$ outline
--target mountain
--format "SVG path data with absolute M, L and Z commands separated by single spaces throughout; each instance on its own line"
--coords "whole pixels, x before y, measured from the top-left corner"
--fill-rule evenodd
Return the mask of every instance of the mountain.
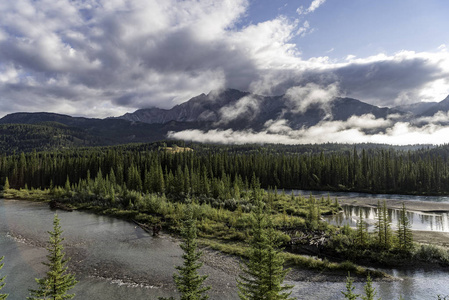
M 78 128 L 73 128 L 59 123 L 47 122 L 43 122 L 38 124 L 0 124 L 0 152 L 5 153 L 3 152 L 11 153 L 15 151 L 18 152 L 29 152 L 34 150 L 39 151 L 51 150 L 63 148 L 67 148 L 87 146 L 95 146 L 99 145 L 99 139 L 88 134 L 84 131 Z
M 440 102 L 437 103 L 426 110 L 419 115 L 422 116 L 432 116 L 436 114 L 436 113 L 440 111 L 444 112 L 448 112 L 449 110 L 449 97 L 448 95 L 445 99 Z
M 99 145 L 110 145 L 130 143 L 146 143 L 167 139 L 168 132 L 172 131 L 176 132 L 191 129 L 207 131 L 213 129 L 228 130 L 248 130 L 254 132 L 265 130 L 278 120 L 282 126 L 295 130 L 312 126 L 324 121 L 344 121 L 354 116 L 372 114 L 376 118 L 385 118 L 391 114 L 400 115 L 396 120 L 403 120 L 418 125 L 426 120 L 421 116 L 431 116 L 439 110 L 449 111 L 449 97 L 439 103 L 429 103 L 398 107 L 393 109 L 374 106 L 352 98 L 335 98 L 325 103 L 306 103 L 304 99 L 297 99 L 283 95 L 277 96 L 265 96 L 229 89 L 219 92 L 199 95 L 170 109 L 151 108 L 138 110 L 115 118 L 97 119 L 78 117 L 52 113 L 12 113 L 0 119 L 0 150 L 7 151 L 27 151 L 32 148 L 45 150 L 69 147 Z M 19 126 L 9 126 L 12 124 L 22 124 Z
M 301 99 L 292 99 L 285 96 L 262 96 L 236 90 L 229 89 L 219 93 L 213 91 L 207 95 L 203 94 L 193 98 L 186 102 L 175 106 L 171 109 L 161 109 L 157 108 L 141 109 L 133 113 L 129 113 L 117 118 L 130 121 L 137 121 L 149 124 L 161 124 L 172 121 L 191 123 L 200 122 L 207 123 L 210 128 L 225 129 L 231 128 L 235 130 L 250 129 L 258 131 L 263 128 L 266 122 L 282 119 L 287 120 L 290 127 L 296 129 L 306 126 L 312 126 L 324 120 L 346 120 L 353 115 L 358 116 L 370 113 L 377 118 L 383 118 L 392 113 L 402 113 L 398 110 L 377 107 L 351 98 L 335 98 L 332 102 L 325 105 L 313 102 L 304 109 L 297 109 L 301 105 Z
M 219 118 L 219 110 L 225 106 L 236 102 L 242 98 L 249 95 L 249 93 L 231 89 L 229 89 L 217 94 L 212 92 L 207 95 L 203 94 L 195 97 L 184 103 L 175 106 L 169 110 L 157 108 L 140 109 L 133 113 L 128 113 L 118 118 L 130 121 L 137 121 L 152 124 L 156 123 L 161 124 L 171 121 L 184 122 L 216 122 Z
M 437 102 L 417 102 L 419 103 L 415 103 L 406 105 L 397 106 L 392 108 L 405 113 L 410 113 L 416 116 L 420 115 L 433 107 L 439 103 Z
M 23 126 L 18 129 L 8 130 L 4 130 L 0 132 L 0 136 L 4 139 L 14 139 L 23 131 L 34 132 L 38 132 L 47 130 L 49 135 L 52 134 L 59 139 L 51 139 L 41 136 L 40 139 L 45 140 L 53 140 L 45 148 L 53 148 L 59 145 L 66 145 L 65 139 L 76 139 L 81 140 L 80 145 L 110 145 L 143 142 L 150 142 L 165 139 L 167 131 L 184 127 L 172 122 L 164 124 L 149 124 L 138 122 L 133 122 L 117 119 L 94 119 L 78 117 L 73 117 L 65 115 L 50 113 L 12 113 L 0 119 L 0 126 L 8 128 L 6 125 L 17 124 L 24 124 L 29 126 Z M 65 127 L 64 135 L 55 134 Z M 18 144 L 17 148 L 25 148 Z

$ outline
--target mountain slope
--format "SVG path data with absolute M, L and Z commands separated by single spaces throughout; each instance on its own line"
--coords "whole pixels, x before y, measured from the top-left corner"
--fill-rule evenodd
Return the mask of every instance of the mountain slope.
M 110 145 L 130 143 L 151 142 L 166 139 L 169 131 L 179 132 L 190 129 L 198 129 L 204 131 L 215 129 L 225 130 L 229 129 L 256 132 L 267 130 L 273 124 L 283 124 L 284 128 L 295 130 L 316 125 L 324 121 L 345 121 L 354 116 L 359 116 L 371 114 L 376 118 L 386 118 L 389 114 L 403 115 L 402 120 L 412 121 L 413 117 L 409 114 L 396 109 L 382 108 L 351 98 L 335 98 L 327 102 L 306 103 L 304 99 L 293 99 L 284 95 L 278 96 L 262 96 L 236 90 L 226 90 L 219 92 L 212 92 L 208 94 L 202 94 L 170 109 L 161 109 L 157 108 L 143 109 L 116 118 L 98 119 L 84 118 L 52 113 L 16 113 L 8 115 L 0 119 L 0 124 L 25 124 L 34 126 L 8 127 L 0 132 L 0 139 L 11 141 L 12 149 L 27 149 L 25 141 L 34 146 L 28 148 L 46 149 L 61 147 L 71 147 L 89 145 Z M 442 102 L 435 104 L 435 108 L 440 109 L 449 108 L 449 97 Z M 40 147 L 37 141 L 39 139 L 43 141 Z M 7 148 L 9 143 L 4 143 L 2 147 Z M 429 109 L 426 113 L 433 113 Z M 20 139 L 25 142 L 20 144 Z
M 432 116 L 436 114 L 436 113 L 440 111 L 444 112 L 448 112 L 449 110 L 449 96 L 442 100 L 442 101 L 437 103 L 419 115 L 422 116 Z
M 132 121 L 138 121 L 150 124 L 156 123 L 161 124 L 171 121 L 184 122 L 215 122 L 219 120 L 219 110 L 226 105 L 231 104 L 244 97 L 250 94 L 236 90 L 230 89 L 218 94 L 212 93 L 207 95 L 203 94 L 195 97 L 184 103 L 177 105 L 172 108 L 167 110 L 158 108 L 140 109 L 133 113 L 129 113 L 117 118 Z
M 59 123 L 45 122 L 37 124 L 0 124 L 0 152 L 12 153 L 13 151 L 21 152 L 52 150 L 64 148 L 87 146 L 96 146 L 100 144 L 98 138 L 92 136 L 80 129 L 67 126 Z
M 393 107 L 393 109 L 406 113 L 410 113 L 414 115 L 420 115 L 431 108 L 437 104 L 439 103 L 437 102 L 418 102 L 420 103 L 415 103 Z
M 169 121 L 174 121 L 191 123 L 200 122 L 209 123 L 211 128 L 227 129 L 231 128 L 235 130 L 247 129 L 258 130 L 262 129 L 265 123 L 270 120 L 275 121 L 281 119 L 286 119 L 292 128 L 299 128 L 303 126 L 312 126 L 324 120 L 346 120 L 352 116 L 359 116 L 371 113 L 377 118 L 385 118 L 388 114 L 395 113 L 403 114 L 398 110 L 378 107 L 350 98 L 336 98 L 327 104 L 313 103 L 302 109 L 297 109 L 301 105 L 301 99 L 291 99 L 284 96 L 264 96 L 247 93 L 235 90 L 226 90 L 220 93 L 202 94 L 168 110 L 156 108 L 141 109 L 118 118 L 131 121 L 138 121 L 150 124 L 162 124 Z
M 73 130 L 76 130 L 87 136 L 92 136 L 88 139 L 95 139 L 95 144 L 100 145 L 110 145 L 137 142 L 150 142 L 164 139 L 167 131 L 171 128 L 173 128 L 173 124 L 147 124 L 139 122 L 130 122 L 125 120 L 113 119 L 94 119 L 75 117 L 51 113 L 15 113 L 6 116 L 0 120 L 0 124 L 22 124 L 35 125 L 44 122 L 51 122 L 68 126 Z M 177 128 L 183 128 L 183 126 L 174 126 Z M 27 127 L 30 129 L 33 127 Z

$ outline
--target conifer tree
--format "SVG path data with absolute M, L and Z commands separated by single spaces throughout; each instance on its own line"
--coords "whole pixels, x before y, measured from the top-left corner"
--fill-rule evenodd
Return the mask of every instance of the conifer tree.
M 5 191 L 9 189 L 10 187 L 10 186 L 9 182 L 8 177 L 6 177 L 4 185 L 4 189 Z
M 178 290 L 181 294 L 181 300 L 203 300 L 208 299 L 208 295 L 206 293 L 210 288 L 210 286 L 202 286 L 208 275 L 198 275 L 198 269 L 203 265 L 199 260 L 203 252 L 198 251 L 196 239 L 197 235 L 196 221 L 194 218 L 191 205 L 189 205 L 186 211 L 186 219 L 182 231 L 182 235 L 184 239 L 183 243 L 180 246 L 184 252 L 183 257 L 184 261 L 183 266 L 176 267 L 180 274 L 174 274 L 174 280 Z
M 377 217 L 376 228 L 376 232 L 378 236 L 378 241 L 379 245 L 385 249 L 387 249 L 391 248 L 392 233 L 391 228 L 391 220 L 388 213 L 388 209 L 386 205 L 386 201 L 384 200 L 381 206 L 379 201 L 378 204 Z
M 377 294 L 374 287 L 372 285 L 372 280 L 369 273 L 368 272 L 367 281 L 364 287 L 365 295 L 363 296 L 362 297 L 363 300 L 376 300 L 375 298 Z M 377 300 L 380 300 L 380 298 L 377 298 Z
M 397 234 L 399 247 L 402 250 L 410 250 L 413 246 L 413 236 L 410 222 L 407 216 L 406 207 L 405 209 L 405 205 L 403 202 L 402 207 L 402 208 L 399 215 L 398 224 Z
M 358 298 L 359 294 L 355 294 L 354 291 L 355 287 L 353 284 L 353 280 L 350 276 L 350 274 L 348 271 L 348 274 L 346 284 L 346 292 L 342 291 L 341 293 L 345 296 L 345 299 L 352 300 L 354 300 Z
M 66 293 L 75 286 L 77 282 L 74 275 L 68 272 L 66 264 L 69 259 L 65 259 L 65 255 L 62 243 L 65 239 L 61 237 L 62 232 L 59 217 L 55 213 L 53 224 L 53 231 L 48 232 L 50 236 L 49 240 L 49 244 L 47 248 L 48 252 L 47 258 L 48 262 L 42 263 L 49 268 L 45 276 L 41 279 L 36 279 L 38 286 L 37 290 L 30 289 L 30 295 L 32 295 L 26 299 L 33 300 L 49 299 L 56 300 L 72 299 L 75 295 Z
M 366 245 L 368 241 L 368 230 L 366 222 L 365 222 L 363 217 L 363 213 L 362 209 L 360 209 L 359 214 L 359 220 L 357 221 L 356 228 L 356 238 L 358 245 L 362 246 L 362 247 Z
M 264 284 L 265 251 L 266 237 L 264 231 L 266 228 L 265 218 L 261 201 L 256 197 L 256 206 L 253 210 L 251 217 L 252 226 L 251 231 L 252 236 L 250 242 L 249 259 L 241 265 L 243 273 L 237 280 L 240 300 L 249 300 L 264 299 L 267 290 Z
M 267 299 L 272 300 L 289 299 L 291 286 L 282 285 L 284 278 L 288 271 L 283 269 L 284 260 L 282 256 L 278 235 L 272 223 L 271 217 L 265 213 L 260 193 L 254 188 L 255 203 L 255 207 L 252 214 L 252 237 L 250 242 L 249 259 L 242 266 L 243 274 L 237 279 L 240 299 L 247 300 L 259 300 Z
M 0 277 L 0 291 L 5 285 L 4 281 L 6 277 L 7 276 L 2 276 L 4 277 Z M 8 294 L 0 294 L 0 300 L 3 300 L 7 298 L 8 296 Z M 4 264 L 2 262 L 4 258 L 3 256 L 1 257 L 0 258 L 0 270 L 2 269 Z
M 290 290 L 292 286 L 282 284 L 286 275 L 289 271 L 288 269 L 284 269 L 284 258 L 282 255 L 281 243 L 272 222 L 272 218 L 270 214 L 267 218 L 268 225 L 267 223 L 266 238 L 267 243 L 266 248 L 266 257 L 265 261 L 266 273 L 266 282 L 267 290 L 266 299 L 274 300 L 289 299 L 291 292 Z

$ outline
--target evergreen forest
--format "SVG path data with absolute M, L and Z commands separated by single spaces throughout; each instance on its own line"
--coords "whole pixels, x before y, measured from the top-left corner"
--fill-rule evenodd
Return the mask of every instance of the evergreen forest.
M 196 271 L 199 254 L 195 254 L 196 244 L 244 258 L 243 275 L 238 280 L 241 299 L 257 299 L 252 293 L 272 293 L 258 287 L 266 284 L 266 273 L 256 273 L 268 265 L 277 276 L 274 295 L 270 299 L 289 299 L 289 287 L 280 285 L 287 272 L 281 266 L 324 270 L 363 277 L 376 278 L 389 277 L 384 273 L 367 269 L 357 264 L 396 266 L 412 261 L 449 266 L 449 254 L 445 249 L 429 245 L 414 244 L 405 205 L 402 209 L 397 230 L 393 231 L 390 217 L 385 202 L 378 202 L 375 232 L 369 232 L 361 214 L 356 229 L 331 226 L 320 219 L 322 215 L 338 213 L 341 209 L 338 199 L 295 194 L 288 189 L 344 191 L 353 191 L 373 193 L 405 193 L 421 195 L 449 194 L 449 146 L 397 148 L 371 145 L 340 145 L 336 144 L 291 146 L 279 145 L 256 145 L 226 146 L 167 141 L 148 144 L 132 144 L 119 146 L 61 149 L 53 151 L 35 151 L 0 155 L 0 180 L 3 184 L 3 198 L 48 201 L 56 208 L 87 210 L 133 221 L 150 231 L 160 227 L 167 231 L 185 238 L 187 242 L 182 246 L 191 269 Z M 205 278 L 187 274 L 183 266 L 175 277 L 180 291 L 193 281 L 202 295 L 208 288 L 199 286 Z M 348 297 L 353 297 L 348 275 Z M 194 227 L 185 228 L 185 216 Z M 373 294 L 372 286 L 368 286 L 367 294 Z M 312 254 L 317 257 L 306 257 L 301 254 Z M 256 265 L 262 261 L 270 262 Z

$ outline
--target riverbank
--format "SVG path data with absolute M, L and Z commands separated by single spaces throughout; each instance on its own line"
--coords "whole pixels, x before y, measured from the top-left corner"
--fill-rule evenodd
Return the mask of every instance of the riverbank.
M 346 198 L 342 197 L 338 199 L 340 205 L 347 205 L 364 207 L 377 208 L 379 202 L 383 203 L 384 199 L 388 209 L 402 209 L 404 203 L 407 211 L 427 213 L 436 213 L 449 212 L 449 202 L 433 202 L 427 201 L 405 200 L 388 199 L 368 198 Z M 431 231 L 413 230 L 413 238 L 415 242 L 422 244 L 427 244 L 445 247 L 449 248 L 449 232 Z
M 339 197 L 338 200 L 340 205 L 350 205 L 366 207 L 377 207 L 379 202 L 382 204 L 384 200 L 388 208 L 393 209 L 401 209 L 404 202 L 407 210 L 412 211 L 429 212 L 427 213 L 436 212 L 449 212 L 449 202 L 435 202 L 425 201 L 407 200 L 385 199 L 373 198 L 351 197 L 352 198 Z

